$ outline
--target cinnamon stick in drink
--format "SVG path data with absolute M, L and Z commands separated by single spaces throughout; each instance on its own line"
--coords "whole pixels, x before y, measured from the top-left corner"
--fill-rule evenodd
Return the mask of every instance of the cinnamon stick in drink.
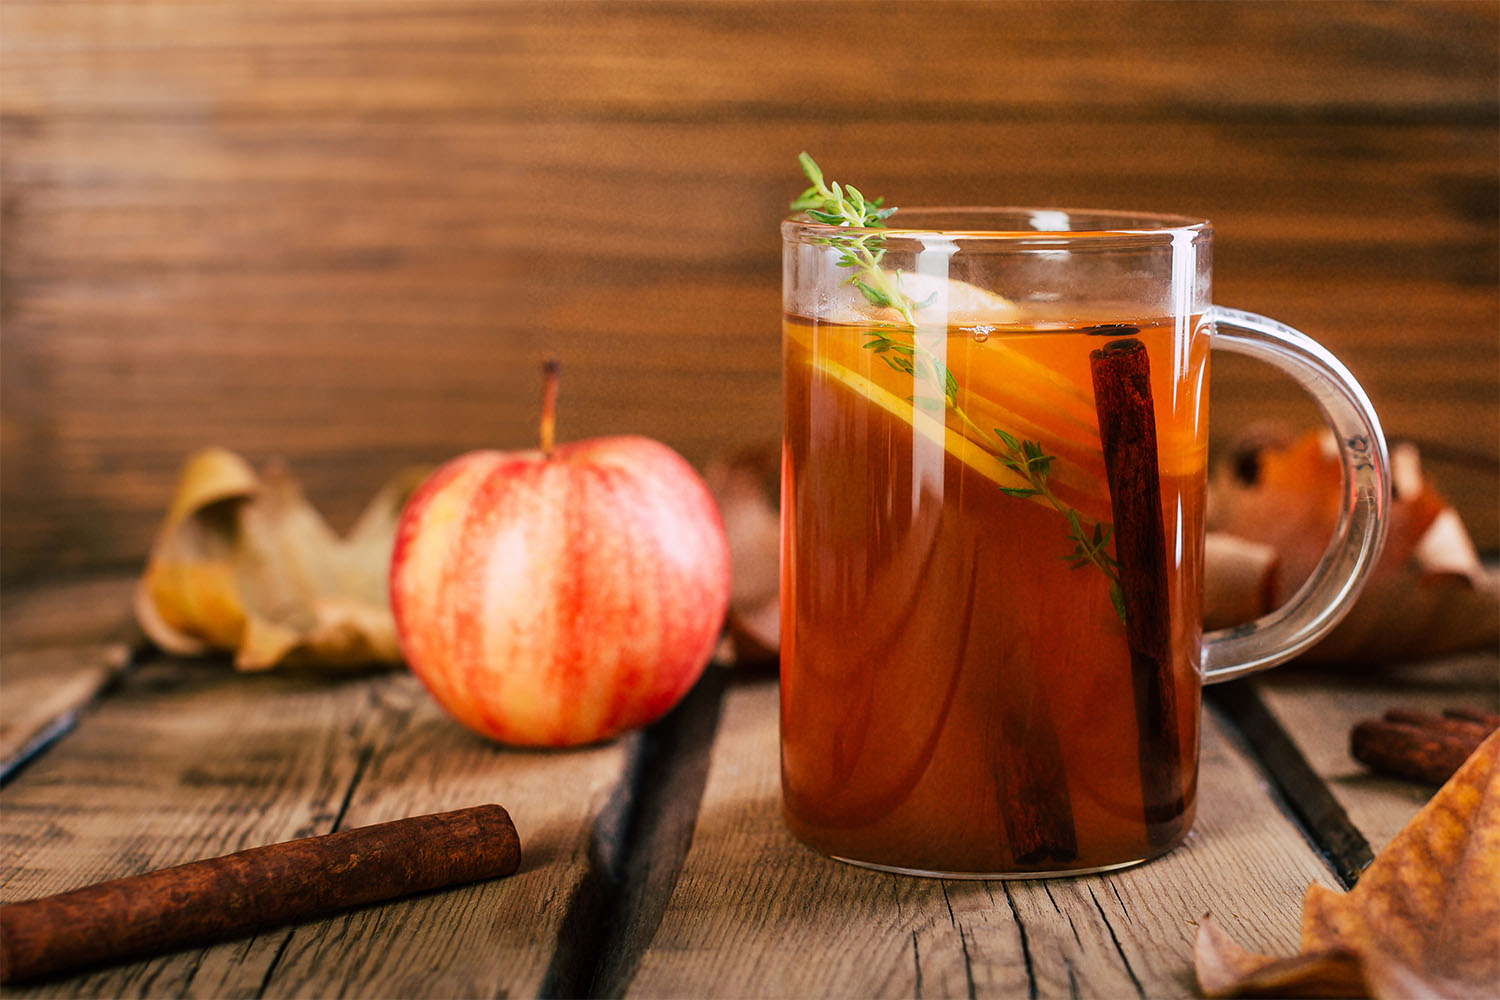
M 1078 856 L 1077 837 L 1069 789 L 1059 737 L 1054 726 L 1046 698 L 1039 687 L 1020 700 L 1027 708 L 1002 712 L 1004 742 L 995 760 L 996 774 L 1003 797 L 1003 819 L 1013 858 L 1020 865 L 1038 865 L 1049 861 L 1057 863 L 1074 862 Z
M 14 982 L 207 942 L 262 927 L 325 915 L 364 904 L 513 873 L 520 864 L 520 842 L 508 812 L 498 805 L 483 805 L 451 812 L 412 818 L 267 846 L 102 883 L 37 900 L 0 906 L 0 982 Z
M 1185 810 L 1178 714 L 1171 656 L 1170 607 L 1155 420 L 1148 354 L 1142 341 L 1132 338 L 1111 341 L 1090 354 L 1091 372 L 1111 501 L 1119 581 L 1126 613 L 1126 632 L 1131 658 L 1145 822 L 1153 844 L 1171 839 L 1171 825 Z

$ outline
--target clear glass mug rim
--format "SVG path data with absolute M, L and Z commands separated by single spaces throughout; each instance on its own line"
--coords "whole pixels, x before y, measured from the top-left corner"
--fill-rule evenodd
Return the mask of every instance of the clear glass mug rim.
M 787 242 L 820 242 L 836 235 L 846 238 L 867 236 L 890 240 L 957 240 L 977 244 L 1102 243 L 1149 246 L 1191 236 L 1195 241 L 1212 235 L 1211 221 L 1187 215 L 1117 210 L 1010 206 L 939 206 L 902 208 L 890 221 L 911 220 L 917 224 L 895 224 L 879 228 L 842 226 L 814 221 L 801 212 L 786 218 L 780 227 Z M 1084 224 L 1076 228 L 1059 227 L 1059 220 Z M 944 225 L 945 218 L 966 224 Z M 973 225 L 994 218 L 994 224 Z

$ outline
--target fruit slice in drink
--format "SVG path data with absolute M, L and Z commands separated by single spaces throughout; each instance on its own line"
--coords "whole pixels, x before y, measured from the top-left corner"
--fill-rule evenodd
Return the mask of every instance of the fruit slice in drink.
M 1108 519 L 1108 495 L 1099 488 L 1104 475 L 1096 419 L 1076 404 L 1084 389 L 1006 343 L 1035 333 L 994 332 L 977 342 L 969 329 L 943 333 L 940 350 L 929 347 L 930 336 L 877 327 L 829 328 L 787 323 L 788 348 L 804 356 L 820 377 L 837 382 L 868 402 L 912 426 L 915 432 L 941 445 L 957 459 L 1001 488 L 1027 488 L 1028 482 L 997 457 L 1007 451 L 996 430 L 1020 440 L 1036 441 L 1056 459 L 1049 468 L 1049 481 L 1058 498 L 1094 524 Z M 910 358 L 905 349 L 926 354 L 950 372 L 960 366 L 966 377 L 955 386 L 955 408 L 934 376 L 921 381 L 895 365 Z M 867 344 L 890 341 L 898 346 L 883 355 Z M 893 355 L 896 364 L 879 360 Z

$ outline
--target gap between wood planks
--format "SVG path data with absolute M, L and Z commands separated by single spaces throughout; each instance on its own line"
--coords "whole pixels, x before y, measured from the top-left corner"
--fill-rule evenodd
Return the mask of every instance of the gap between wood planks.
M 715 737 L 730 671 L 711 664 L 698 684 L 670 714 L 646 730 L 632 748 L 624 776 L 605 810 L 594 823 L 590 853 L 590 871 L 570 902 L 560 930 L 558 944 L 540 992 L 541 998 L 623 996 L 660 922 L 690 846 L 707 777 L 711 745 Z
M 0 674 L 7 688 L 5 711 L 0 720 L 0 787 L 6 785 L 74 728 L 83 714 L 116 689 L 136 666 L 156 654 L 134 623 L 130 600 L 134 577 L 109 575 L 38 586 L 13 586 L 0 591 Z
M 1246 746 L 1247 754 L 1265 773 L 1273 793 L 1271 797 L 1315 849 L 1345 889 L 1352 888 L 1362 870 L 1375 858 L 1371 845 L 1349 817 L 1324 780 L 1311 765 L 1247 678 L 1207 689 L 1204 701 L 1219 711 L 1229 722 L 1228 730 Z
M 106 648 L 101 659 L 105 661 L 93 677 L 80 678 L 80 683 L 74 685 L 76 697 L 12 748 L 8 745 L 0 761 L 0 789 L 22 774 L 30 763 L 38 759 L 75 729 L 80 719 L 93 706 L 119 689 L 137 667 L 161 656 L 154 648 L 144 643 Z

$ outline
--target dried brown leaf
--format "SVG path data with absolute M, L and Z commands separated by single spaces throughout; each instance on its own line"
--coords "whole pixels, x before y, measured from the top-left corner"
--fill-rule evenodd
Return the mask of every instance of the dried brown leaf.
M 1334 950 L 1279 959 L 1248 951 L 1232 940 L 1211 917 L 1205 916 L 1200 924 L 1195 945 L 1195 969 L 1200 990 L 1207 997 L 1361 997 L 1369 995 L 1362 962 L 1357 954 L 1346 950 Z
M 188 460 L 136 591 L 136 615 L 146 633 L 165 650 L 189 656 L 217 648 L 233 651 L 238 668 L 257 671 L 281 664 L 349 665 L 401 661 L 386 591 L 389 555 L 401 506 L 426 470 L 407 469 L 379 492 L 346 537 L 340 539 L 306 500 L 294 478 L 281 465 L 271 465 L 260 477 L 235 453 L 216 448 L 197 453 Z
M 1251 952 L 1241 946 L 1226 934 L 1211 915 L 1205 915 L 1200 921 L 1195 943 L 1195 970 L 1200 990 L 1208 997 L 1228 996 L 1243 982 L 1263 969 L 1279 961 L 1273 957 Z
M 1369 996 L 1377 998 L 1456 998 L 1500 995 L 1500 761 L 1500 735 L 1493 733 L 1370 865 L 1350 892 L 1341 894 L 1317 885 L 1310 886 L 1303 901 L 1302 955 L 1281 960 L 1249 952 L 1237 945 L 1208 918 L 1201 923 L 1195 950 L 1195 966 L 1201 991 L 1212 997 L 1273 996 Z
M 1391 450 L 1395 495 L 1389 508 L 1387 543 L 1362 595 L 1340 625 L 1302 658 L 1318 662 L 1397 661 L 1492 646 L 1500 639 L 1500 580 L 1482 566 L 1460 518 L 1424 478 L 1415 446 L 1400 443 Z M 1317 566 L 1337 522 L 1341 466 L 1331 434 L 1315 431 L 1294 439 L 1280 429 L 1261 426 L 1247 431 L 1246 440 L 1215 470 L 1210 487 L 1209 528 L 1274 551 L 1276 576 L 1228 575 L 1211 549 L 1205 573 L 1209 608 L 1226 608 L 1225 616 L 1206 615 L 1206 627 L 1229 627 L 1287 601 Z

